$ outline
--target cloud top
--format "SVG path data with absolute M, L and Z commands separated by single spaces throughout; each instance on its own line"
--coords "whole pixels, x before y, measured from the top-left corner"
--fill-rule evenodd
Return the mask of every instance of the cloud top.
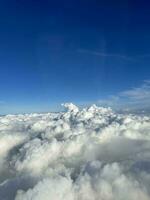
M 77 106 L 68 103 L 64 104 L 67 112 L 40 114 L 8 115 L 0 117 L 0 195 L 1 199 L 10 200 L 47 200 L 51 199 L 66 200 L 96 200 L 100 199 L 111 200 L 121 200 L 126 199 L 131 200 L 135 200 L 139 199 L 146 200 L 150 199 L 150 153 L 150 117 L 142 115 L 120 114 L 116 113 L 110 108 L 98 107 L 94 105 L 88 108 L 79 109 Z

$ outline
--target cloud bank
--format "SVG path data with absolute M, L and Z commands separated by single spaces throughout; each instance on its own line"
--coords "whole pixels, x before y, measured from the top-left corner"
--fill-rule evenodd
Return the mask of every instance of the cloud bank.
M 114 112 L 109 108 L 98 107 L 94 105 L 88 108 L 79 109 L 78 107 L 72 104 L 64 104 L 67 112 L 40 114 L 8 115 L 0 117 L 0 200 L 48 200 L 52 199 L 63 200 L 134 200 L 140 199 L 145 200 L 150 200 L 150 117 L 142 115 L 120 114 Z

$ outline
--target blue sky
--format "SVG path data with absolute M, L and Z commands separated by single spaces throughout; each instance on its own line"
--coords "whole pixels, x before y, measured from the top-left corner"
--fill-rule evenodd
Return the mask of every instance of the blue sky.
M 0 114 L 9 113 L 28 112 L 58 110 L 59 106 L 62 102 L 73 102 L 79 104 L 83 104 L 97 102 L 103 100 L 108 99 L 112 96 L 116 96 L 120 98 L 120 94 L 125 93 L 128 98 L 130 96 L 124 91 L 135 91 L 136 88 L 143 88 L 144 81 L 150 79 L 150 16 L 149 12 L 150 8 L 150 3 L 147 1 L 117 1 L 91 1 L 86 0 L 78 1 L 61 1 L 39 0 L 35 1 L 29 0 L 14 1 L 10 0 L 0 1 L 0 110 Z M 145 89 L 149 91 L 149 87 Z

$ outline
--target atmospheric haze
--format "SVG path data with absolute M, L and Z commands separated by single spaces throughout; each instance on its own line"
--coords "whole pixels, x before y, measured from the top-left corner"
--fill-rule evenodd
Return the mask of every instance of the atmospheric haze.
M 121 114 L 115 112 L 110 108 L 98 107 L 94 105 L 88 108 L 80 109 L 71 103 L 65 103 L 66 112 L 38 114 L 10 115 L 0 116 L 0 200 L 87 200 L 135 200 L 139 199 L 146 200 L 150 200 L 150 117 L 145 115 Z

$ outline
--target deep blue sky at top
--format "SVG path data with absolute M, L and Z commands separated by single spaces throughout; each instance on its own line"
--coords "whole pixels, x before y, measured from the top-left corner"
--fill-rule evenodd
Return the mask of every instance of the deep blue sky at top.
M 54 0 L 0 0 L 0 98 L 1 104 L 0 108 L 2 113 L 15 112 L 46 111 L 53 109 L 62 102 L 71 101 L 76 103 L 93 102 L 105 98 L 110 95 L 114 95 L 131 87 L 134 87 L 142 83 L 142 81 L 150 78 L 150 5 L 149 1 L 136 1 L 128 0 L 115 1 L 73 0 Z

